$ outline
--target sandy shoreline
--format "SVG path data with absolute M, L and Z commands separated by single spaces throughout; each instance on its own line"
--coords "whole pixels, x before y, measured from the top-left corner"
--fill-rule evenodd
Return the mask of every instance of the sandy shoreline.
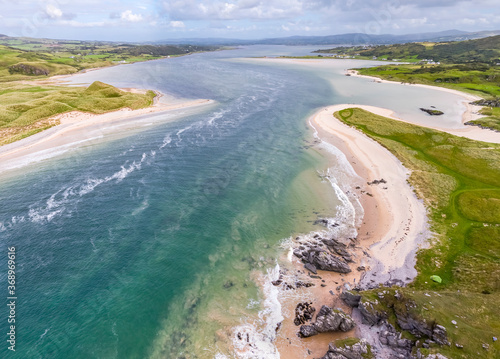
M 415 254 L 420 245 L 424 243 L 428 235 L 426 210 L 423 202 L 417 199 L 411 187 L 406 180 L 409 174 L 397 158 L 375 141 L 333 117 L 334 112 L 354 106 L 345 104 L 332 106 L 322 109 L 309 118 L 309 123 L 316 131 L 321 142 L 333 145 L 343 152 L 354 171 L 362 180 L 362 185 L 353 190 L 360 201 L 364 210 L 363 222 L 358 229 L 357 245 L 353 251 L 355 262 L 351 264 L 352 272 L 347 274 L 322 271 L 317 272 L 321 279 L 313 279 L 315 286 L 310 288 L 308 299 L 318 311 L 322 304 L 349 310 L 338 296 L 346 286 L 351 288 L 359 284 L 364 287 L 392 280 L 398 280 L 407 283 L 417 275 L 414 267 L 416 263 Z M 325 333 L 311 338 L 300 339 L 295 336 L 299 328 L 293 325 L 293 317 L 286 316 L 277 343 L 280 354 L 287 358 L 303 358 L 308 349 L 314 357 L 322 356 L 327 352 L 329 342 L 349 336 L 356 336 L 355 330 L 347 333 Z M 288 303 L 282 303 L 285 313 L 292 313 L 297 301 Z M 292 265 L 297 270 L 304 270 L 302 262 L 294 256 Z M 370 186 L 366 183 L 383 178 L 387 183 Z M 361 263 L 367 267 L 367 272 L 355 270 Z M 378 109 L 378 113 L 386 116 L 390 114 L 390 110 Z M 356 106 L 370 110 L 374 107 Z
M 134 120 L 142 116 L 157 113 L 167 113 L 182 109 L 190 109 L 215 103 L 215 101 L 206 99 L 190 100 L 178 100 L 166 101 L 162 98 L 163 94 L 158 93 L 153 105 L 144 109 L 133 110 L 126 108 L 98 115 L 76 111 L 72 111 L 55 116 L 50 120 L 56 120 L 59 124 L 49 129 L 34 135 L 12 143 L 0 147 L 0 161 L 3 170 L 18 167 L 20 166 L 9 167 L 9 164 L 20 162 L 29 157 L 48 152 L 48 151 L 81 143 L 87 140 L 103 136 L 103 130 L 115 125 L 127 122 L 130 127 L 134 127 Z

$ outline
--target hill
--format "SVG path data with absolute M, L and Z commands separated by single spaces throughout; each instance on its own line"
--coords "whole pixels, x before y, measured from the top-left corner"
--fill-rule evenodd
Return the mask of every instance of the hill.
M 364 47 L 342 47 L 315 51 L 318 53 L 328 53 L 343 54 L 362 57 L 373 58 L 398 59 L 404 61 L 417 61 L 432 60 L 435 62 L 452 63 L 456 64 L 463 63 L 500 63 L 500 35 L 478 39 L 464 41 L 437 43 L 429 42 L 400 44 Z
M 421 33 L 400 35 L 386 34 L 377 35 L 362 33 L 353 33 L 323 36 L 296 36 L 249 40 L 221 38 L 195 38 L 171 39 L 154 42 L 156 44 L 184 44 L 207 45 L 234 46 L 239 45 L 347 45 L 358 45 L 391 44 L 421 41 L 431 41 L 435 42 L 446 41 L 457 41 L 481 38 L 496 35 L 500 35 L 500 31 L 467 32 L 456 30 L 446 30 L 448 31 Z

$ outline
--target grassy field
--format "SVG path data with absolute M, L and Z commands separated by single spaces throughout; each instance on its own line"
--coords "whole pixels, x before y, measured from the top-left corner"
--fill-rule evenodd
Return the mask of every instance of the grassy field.
M 155 96 L 154 91 L 149 91 L 145 94 L 135 94 L 122 91 L 112 86 L 99 82 L 95 82 L 87 88 L 82 87 L 42 86 L 27 85 L 14 82 L 0 84 L 0 145 L 10 143 L 56 125 L 58 121 L 50 120 L 50 117 L 69 111 L 79 111 L 97 114 L 111 111 L 126 107 L 136 109 L 147 107 L 151 105 Z
M 407 298 L 417 304 L 418 315 L 429 320 L 434 320 L 447 328 L 453 346 L 431 349 L 451 358 L 500 358 L 500 344 L 492 342 L 492 337 L 500 334 L 500 216 L 500 145 L 475 141 L 422 127 L 389 119 L 358 109 L 348 109 L 335 114 L 337 118 L 367 134 L 397 156 L 412 173 L 409 179 L 419 197 L 423 199 L 427 206 L 434 236 L 431 248 L 419 251 L 417 259 L 418 276 L 408 288 L 402 290 Z M 382 301 L 381 305 L 388 311 L 394 310 L 394 305 Z M 443 283 L 436 283 L 429 278 L 433 275 L 440 275 Z M 489 345 L 489 351 L 482 348 L 482 343 Z M 458 321 L 457 328 L 451 324 L 451 320 Z M 464 345 L 464 349 L 457 349 L 456 344 Z M 379 290 L 365 293 L 373 296 Z
M 341 47 L 323 50 L 317 50 L 316 53 L 344 54 L 359 57 L 365 57 L 390 60 L 395 59 L 407 62 L 421 61 L 426 62 L 441 62 L 450 64 L 483 63 L 494 64 L 500 62 L 500 36 L 491 36 L 483 38 L 472 40 L 449 42 L 440 42 L 436 43 L 432 42 L 413 43 L 372 46 Z
M 37 133 L 58 124 L 58 122 L 50 117 L 69 111 L 82 111 L 96 114 L 116 110 L 127 107 L 133 109 L 143 108 L 151 105 L 155 94 L 150 91 L 144 95 L 124 92 L 104 83 L 96 82 L 89 87 L 39 86 L 29 81 L 42 79 L 56 75 L 64 75 L 71 74 L 87 69 L 189 54 L 195 52 L 216 50 L 216 47 L 181 45 L 177 46 L 161 45 L 141 45 L 98 42 L 67 41 L 44 39 L 16 38 L 0 35 L 0 145 L 7 144 Z

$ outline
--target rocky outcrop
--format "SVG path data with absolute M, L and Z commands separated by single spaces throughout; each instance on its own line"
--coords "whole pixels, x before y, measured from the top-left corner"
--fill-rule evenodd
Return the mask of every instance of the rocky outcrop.
M 350 291 L 343 291 L 340 296 L 340 297 L 348 306 L 353 307 L 357 307 L 361 299 L 361 295 L 357 294 L 356 292 Z
M 366 340 L 363 339 L 358 342 L 351 345 L 346 345 L 342 347 L 337 347 L 332 343 L 330 343 L 328 352 L 320 359 L 359 359 L 374 358 L 371 354 L 370 347 Z
M 353 262 L 352 255 L 349 253 L 347 245 L 335 239 L 329 238 L 322 238 L 318 236 L 310 243 L 305 243 L 294 249 L 293 253 L 305 263 L 305 268 L 315 274 L 317 273 L 317 269 L 342 273 L 347 273 L 351 272 L 348 262 Z
M 500 107 L 500 99 L 496 98 L 498 99 L 489 99 L 491 100 L 483 99 L 472 102 L 471 103 L 471 104 L 480 106 L 495 107 Z
M 314 312 L 317 310 L 313 307 L 311 302 L 300 302 L 296 307 L 295 312 L 295 316 L 294 323 L 297 327 L 298 326 L 305 323 L 313 318 Z
M 427 113 L 432 116 L 439 116 L 444 114 L 443 112 L 438 110 L 432 109 L 420 108 L 420 110 Z
M 278 279 L 271 282 L 274 286 L 280 286 L 285 290 L 291 290 L 298 289 L 304 287 L 308 288 L 309 287 L 314 286 L 314 283 L 310 282 L 305 282 L 296 278 L 290 278 L 289 276 L 289 279 L 294 279 L 291 281 L 286 281 L 284 275 L 285 275 L 287 271 L 286 269 L 282 270 L 280 268 L 280 273 Z
M 479 123 L 477 123 L 473 121 L 467 121 L 469 122 L 465 122 L 464 125 L 473 126 L 474 126 L 478 127 L 482 129 L 489 130 L 496 132 L 500 132 L 500 131 L 494 128 L 483 125 Z
M 420 347 L 429 348 L 432 344 L 445 345 L 450 345 L 445 327 L 438 324 L 433 320 L 429 320 L 420 316 L 415 303 L 412 299 L 408 298 L 399 290 L 382 290 L 378 292 L 372 292 L 368 296 L 354 291 L 344 291 L 340 296 L 346 304 L 358 310 L 363 324 L 377 327 L 378 341 L 370 343 L 376 345 L 373 350 L 379 350 L 381 344 L 384 351 L 391 353 L 387 358 L 415 358 L 415 354 Z M 405 339 L 398 330 L 406 331 L 413 335 L 417 340 Z M 424 355 L 416 356 L 420 359 L 425 359 Z M 394 318 L 396 324 L 391 320 L 389 324 L 389 318 Z
M 317 315 L 315 323 L 308 325 L 302 325 L 299 332 L 299 336 L 304 337 L 309 337 L 315 335 L 319 333 L 328 332 L 333 332 L 340 331 L 347 332 L 355 327 L 355 323 L 350 316 L 339 309 L 333 309 L 325 305 L 320 309 Z

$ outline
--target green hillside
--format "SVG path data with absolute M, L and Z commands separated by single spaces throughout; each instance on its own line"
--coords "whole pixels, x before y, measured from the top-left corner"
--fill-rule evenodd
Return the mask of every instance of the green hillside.
M 367 46 L 359 47 L 345 47 L 322 50 L 317 50 L 316 53 L 328 53 L 343 54 L 358 57 L 385 59 L 391 60 L 395 59 L 403 61 L 415 61 L 432 60 L 436 62 L 460 64 L 467 63 L 488 63 L 493 64 L 500 63 L 500 35 L 480 39 L 454 42 L 434 43 L 413 43 L 377 46 L 371 47 Z

